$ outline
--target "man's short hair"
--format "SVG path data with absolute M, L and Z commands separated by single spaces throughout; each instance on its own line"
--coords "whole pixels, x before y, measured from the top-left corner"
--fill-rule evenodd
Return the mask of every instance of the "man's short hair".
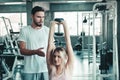
M 45 9 L 44 8 L 39 6 L 34 6 L 36 7 L 32 8 L 31 14 L 34 15 L 36 12 L 41 11 L 45 12 Z

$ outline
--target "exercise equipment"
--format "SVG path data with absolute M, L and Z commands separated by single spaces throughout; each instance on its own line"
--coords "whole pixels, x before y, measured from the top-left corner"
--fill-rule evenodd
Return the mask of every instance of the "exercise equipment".
M 53 33 L 55 34 L 55 44 L 56 46 L 60 46 L 65 47 L 66 42 L 65 44 L 64 40 L 63 35 L 65 33 L 61 32 L 61 27 L 62 29 L 61 25 L 62 26 L 61 24 L 57 24 L 56 26 L 57 28 L 57 32 Z M 56 18 L 53 20 L 59 23 L 65 20 L 62 18 Z
M 60 24 L 58 24 L 58 29 L 57 30 L 59 31 L 54 34 L 57 36 L 63 36 L 63 34 L 60 30 Z M 63 18 L 55 18 L 54 21 L 56 21 L 60 23 L 60 22 L 64 20 Z
M 1 79 L 4 80 L 12 79 L 13 80 L 17 80 L 13 78 L 16 78 L 14 77 L 16 73 L 16 66 L 21 65 L 19 63 L 20 61 L 24 59 L 22 55 L 20 55 L 19 46 L 18 48 L 17 37 L 19 36 L 15 36 L 19 34 L 20 33 L 13 32 L 13 29 L 9 18 L 1 17 L 0 18 L 3 23 L 4 24 L 0 26 L 3 27 L 4 32 L 6 32 L 3 37 L 3 43 L 1 43 L 0 48 L 0 71 Z M 22 67 L 24 65 L 22 64 L 21 64 Z
M 17 69 L 16 66 L 20 66 L 23 67 L 22 60 L 23 60 L 23 56 L 19 55 L 9 54 L 4 54 L 0 55 L 0 63 L 1 67 L 0 65 L 0 70 L 2 78 L 2 80 L 14 79 L 17 71 L 15 70 Z M 23 68 L 20 68 L 22 69 L 18 69 L 22 71 Z M 21 64 L 19 64 L 20 62 L 21 60 Z M 19 61 L 19 62 L 18 63 L 18 61 Z M 15 78 L 15 80 L 16 80 L 16 79 Z
M 73 49 L 77 51 L 81 51 L 82 49 L 82 41 L 83 39 L 82 38 L 83 34 L 81 33 L 82 34 L 78 37 L 77 42 L 73 48 Z
M 2 27 L 3 25 L 5 27 L 4 32 L 6 32 L 6 34 L 4 34 L 3 38 L 6 50 L 6 53 L 11 53 L 12 52 L 14 54 L 19 54 L 20 56 L 20 52 L 18 47 L 17 38 L 19 34 L 18 32 L 13 32 L 13 30 L 10 19 L 9 18 L 1 17 L 0 18 L 3 23 Z M 16 51 L 17 49 L 17 53 Z M 16 35 L 17 35 L 17 36 L 16 37 Z M 5 51 L 4 52 L 5 54 Z
M 106 2 L 98 3 L 94 4 L 93 9 L 93 79 L 91 80 L 98 80 L 96 79 L 103 80 L 108 80 L 110 78 L 113 80 L 119 80 L 119 74 L 118 59 L 118 53 L 117 38 L 117 19 L 116 12 L 117 14 L 116 10 L 117 12 L 116 7 L 117 9 L 116 5 L 116 1 L 111 1 L 110 3 Z M 106 54 L 109 50 L 110 49 L 106 48 L 106 45 L 108 45 L 107 38 L 106 39 L 107 34 L 104 35 L 106 36 L 103 36 L 105 31 L 104 32 L 103 28 L 107 28 L 108 24 L 107 26 L 108 17 L 108 15 L 111 20 L 112 18 L 113 23 L 112 28 L 113 26 L 113 40 L 112 44 L 113 42 L 112 48 L 113 46 L 112 50 L 113 56 L 112 54 L 113 58 L 112 56 L 113 59 L 112 68 L 111 67 L 112 71 L 108 73 L 105 70 L 106 70 L 109 69 L 108 65 L 106 65 Z M 101 57 L 100 67 L 98 68 L 105 71 L 101 71 L 101 73 L 96 73 L 96 67 L 97 69 L 96 64 L 96 41 L 95 30 L 94 32 L 95 28 L 95 23 L 94 25 L 96 14 L 98 14 L 99 12 L 102 16 L 102 22 L 103 20 L 102 25 L 103 23 L 101 30 L 102 31 L 101 34 L 100 51 L 101 55 L 100 57 Z M 105 61 L 102 61 L 103 60 Z

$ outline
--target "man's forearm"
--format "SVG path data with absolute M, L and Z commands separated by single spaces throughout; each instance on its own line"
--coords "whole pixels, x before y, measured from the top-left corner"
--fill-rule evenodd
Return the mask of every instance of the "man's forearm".
M 35 55 L 36 54 L 36 50 L 32 50 L 24 49 L 20 49 L 21 54 L 24 55 Z

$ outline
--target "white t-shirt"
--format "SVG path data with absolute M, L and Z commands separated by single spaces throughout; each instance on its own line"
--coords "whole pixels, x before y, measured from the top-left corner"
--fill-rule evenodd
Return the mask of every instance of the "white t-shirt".
M 24 41 L 26 44 L 26 48 L 30 50 L 34 50 L 39 48 L 43 48 L 41 47 L 45 48 L 43 50 L 46 55 L 47 46 L 48 42 L 49 28 L 45 26 L 42 26 L 42 28 L 37 30 L 32 28 L 31 26 L 27 26 L 22 28 L 21 27 L 20 34 L 18 40 L 19 41 Z M 41 57 L 37 55 L 32 55 L 28 56 L 24 56 L 24 73 L 36 73 L 45 72 L 49 71 L 47 69 L 46 57 Z

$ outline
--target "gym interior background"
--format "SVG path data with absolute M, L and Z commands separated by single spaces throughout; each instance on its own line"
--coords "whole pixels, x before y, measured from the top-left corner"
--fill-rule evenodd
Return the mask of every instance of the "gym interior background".
M 22 63 L 24 58 L 20 55 L 19 48 L 17 42 L 17 37 L 19 36 L 19 32 L 20 28 L 30 24 L 31 22 L 31 18 L 30 16 L 32 7 L 37 5 L 40 6 L 44 7 L 46 10 L 46 14 L 45 25 L 49 27 L 49 25 L 50 21 L 55 19 L 56 18 L 62 18 L 67 21 L 69 27 L 72 45 L 73 47 L 75 58 L 73 78 L 73 80 L 120 80 L 119 77 L 119 73 L 120 73 L 119 69 L 120 41 L 120 30 L 120 22 L 119 24 L 120 16 L 120 1 L 112 0 L 0 0 L 0 80 L 21 80 L 20 78 L 20 74 L 22 74 L 22 70 L 24 66 Z M 57 24 L 56 30 L 55 41 L 57 46 L 65 46 L 64 38 L 62 33 L 63 31 Z

